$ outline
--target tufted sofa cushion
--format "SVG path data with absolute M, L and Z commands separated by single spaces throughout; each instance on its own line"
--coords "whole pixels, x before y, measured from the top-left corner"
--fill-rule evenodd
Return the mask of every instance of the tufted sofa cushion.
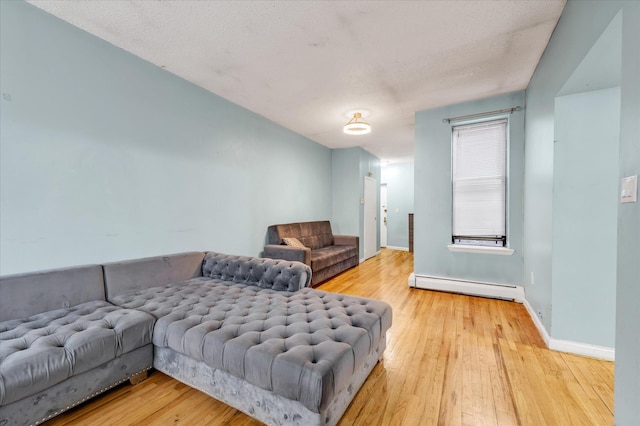
M 115 298 L 113 302 L 124 307 L 144 310 L 157 317 L 153 340 L 155 346 L 171 349 L 215 368 L 222 369 L 259 387 L 299 402 L 314 412 L 322 411 L 334 395 L 346 386 L 350 378 L 391 325 L 391 308 L 386 302 L 304 288 L 296 292 L 277 291 L 244 284 L 230 284 L 219 279 L 198 278 L 167 286 L 151 288 Z
M 144 312 L 124 309 L 101 300 L 84 303 L 68 308 L 55 310 L 22 319 L 0 322 L 0 405 L 6 405 L 41 391 L 72 376 L 89 370 L 111 360 L 116 357 L 150 343 L 155 318 Z
M 202 269 L 204 276 L 222 280 L 228 282 L 244 284 L 281 291 L 296 291 L 309 285 L 311 278 L 311 271 L 310 267 L 301 263 L 276 259 L 247 257 L 208 252 L 205 256 Z

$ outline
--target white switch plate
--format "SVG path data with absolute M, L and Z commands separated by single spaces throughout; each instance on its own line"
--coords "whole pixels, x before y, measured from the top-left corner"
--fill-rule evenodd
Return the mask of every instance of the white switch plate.
M 637 202 L 637 181 L 638 175 L 631 176 L 622 178 L 621 190 L 620 203 L 633 203 Z

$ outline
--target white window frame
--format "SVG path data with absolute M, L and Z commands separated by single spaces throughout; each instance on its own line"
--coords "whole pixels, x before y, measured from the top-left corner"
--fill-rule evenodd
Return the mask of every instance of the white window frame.
M 451 229 L 451 237 L 450 244 L 447 246 L 450 252 L 466 252 L 487 254 L 510 255 L 514 253 L 514 250 L 509 248 L 510 239 L 509 236 L 509 216 L 510 162 L 510 118 L 509 114 L 501 114 L 470 120 L 451 122 L 450 135 L 451 133 Z M 453 230 L 454 216 L 453 196 L 454 192 L 454 179 L 453 175 L 454 159 L 454 131 L 456 127 L 468 125 L 484 123 L 499 120 L 506 120 L 505 130 L 506 134 L 505 147 L 505 209 L 504 213 L 505 227 L 505 241 L 504 246 L 488 246 L 464 244 L 454 242 L 454 234 Z

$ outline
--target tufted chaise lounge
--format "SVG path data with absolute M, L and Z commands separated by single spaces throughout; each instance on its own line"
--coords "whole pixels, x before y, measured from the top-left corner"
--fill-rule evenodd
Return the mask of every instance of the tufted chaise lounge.
M 157 318 L 153 336 L 155 368 L 230 405 L 268 424 L 329 425 L 336 424 L 362 384 L 381 356 L 386 345 L 385 334 L 391 323 L 391 307 L 380 301 L 308 289 L 311 276 L 309 267 L 298 262 L 207 253 L 201 261 L 203 276 L 170 283 L 168 279 L 160 285 L 143 279 L 149 269 L 161 276 L 164 266 L 150 258 L 104 266 L 108 300 L 119 306 L 146 311 Z M 142 277 L 138 280 L 130 280 L 131 276 Z
M 65 385 L 69 379 L 82 384 L 96 377 L 80 370 L 91 368 L 111 377 L 113 382 L 125 380 L 110 369 L 106 357 L 115 355 L 117 360 L 144 349 L 147 357 L 151 356 L 150 326 L 153 326 L 153 367 L 236 408 L 265 423 L 277 425 L 333 425 L 337 423 L 358 390 L 383 354 L 386 343 L 385 333 L 391 324 L 391 307 L 381 301 L 314 290 L 307 287 L 311 279 L 310 268 L 298 262 L 234 256 L 215 253 L 190 252 L 181 254 L 119 262 L 102 265 L 107 300 L 90 301 L 87 306 L 80 304 L 59 314 L 55 309 L 45 315 L 1 323 L 0 337 L 9 341 L 24 340 L 34 331 L 47 342 L 45 352 L 56 355 L 59 341 L 72 341 L 74 334 L 93 332 L 102 337 L 106 347 L 115 346 L 116 352 L 100 355 L 92 345 L 98 367 L 81 366 L 76 379 L 70 378 L 52 387 L 58 386 L 56 397 L 72 388 Z M 10 363 L 5 363 L 19 347 L 13 342 L 10 347 L 3 344 L 0 368 L 1 388 L 5 389 L 29 357 L 18 356 Z M 13 386 L 12 398 L 38 405 L 35 398 L 48 399 L 47 390 L 25 398 L 19 392 L 45 380 L 38 376 L 25 385 Z M 115 329 L 137 315 L 147 322 L 123 334 L 121 339 L 110 340 L 104 330 Z M 0 424 L 8 407 L 3 404 Z M 148 343 L 138 349 L 131 349 L 144 342 Z M 46 333 L 60 334 L 53 339 Z M 84 295 L 95 299 L 99 294 Z M 9 424 L 29 424 L 15 421 Z

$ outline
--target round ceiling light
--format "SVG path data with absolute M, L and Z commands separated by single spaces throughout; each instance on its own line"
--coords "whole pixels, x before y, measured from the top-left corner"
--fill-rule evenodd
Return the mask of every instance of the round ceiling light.
M 345 134 L 354 135 L 362 135 L 367 134 L 371 132 L 371 125 L 362 118 L 362 114 L 359 112 L 355 112 L 352 119 L 347 122 L 344 126 L 343 130 Z

